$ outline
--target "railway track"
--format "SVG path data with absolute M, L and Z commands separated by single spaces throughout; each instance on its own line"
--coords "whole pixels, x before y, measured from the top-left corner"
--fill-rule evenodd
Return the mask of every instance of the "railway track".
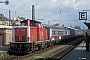
M 44 50 L 34 51 L 33 51 L 26 55 L 22 56 L 17 56 L 13 55 L 8 57 L 4 59 L 0 59 L 3 60 L 36 60 L 34 59 L 41 60 L 47 60 L 60 59 L 61 58 L 75 47 L 83 40 L 81 39 L 85 39 L 83 38 L 81 38 L 79 39 L 66 44 L 60 45 L 55 45 L 51 47 L 43 49 Z
M 84 38 L 81 38 L 79 41 L 79 39 L 68 44 L 70 44 L 70 45 L 65 47 L 65 48 L 60 51 L 56 52 L 58 53 L 52 54 L 52 56 L 50 56 L 44 59 L 45 60 L 60 60 L 68 53 L 78 45 L 81 43 Z

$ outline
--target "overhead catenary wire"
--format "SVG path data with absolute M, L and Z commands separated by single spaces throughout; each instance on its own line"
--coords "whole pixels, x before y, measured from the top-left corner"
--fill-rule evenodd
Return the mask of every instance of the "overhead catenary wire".
M 11 11 L 13 10 L 13 11 L 16 11 L 16 13 L 19 13 L 19 12 L 26 12 L 27 13 L 27 12 L 33 12 L 31 10 L 29 10 L 30 8 L 29 7 L 27 9 L 20 7 L 13 4 L 10 5 L 20 8 L 21 10 L 14 10 L 12 9 Z M 37 15 L 43 16 L 43 17 L 48 17 L 48 15 L 45 15 L 44 13 L 42 14 L 39 12 L 39 13 L 36 13 Z M 55 20 L 55 19 L 57 20 L 56 18 L 50 17 L 48 18 L 49 20 Z M 45 13 L 46 11 L 50 11 L 50 10 L 36 10 L 36 11 L 44 11 Z M 58 8 L 61 8 L 57 4 L 56 5 Z M 60 15 L 62 12 L 61 13 L 62 9 L 60 9 Z M 66 14 L 68 14 L 65 10 Z M 76 20 L 76 19 L 72 19 L 72 20 Z M 23 1 L 23 0 L 22 0 Z M 37 3 L 37 2 L 36 3 Z M 65 9 L 65 8 L 64 8 Z M 22 11 L 21 11 L 22 10 Z M 69 21 L 70 21 L 70 20 Z
M 20 1 L 23 2 L 23 0 Z M 36 0 L 36 2 L 35 5 L 37 2 Z M 59 8 L 57 5 L 56 6 Z M 23 7 L 22 9 L 24 9 Z M 14 0 L 14 1 L 15 1 L 16 0 Z M 17 1 L 17 3 L 18 3 L 18 2 Z M 14 4 L 14 6 L 15 6 L 15 5 Z M 23 6 L 24 6 L 24 5 L 23 4 Z
M 18 8 L 26 10 L 26 12 L 33 12 L 26 9 L 20 7 Z M 18 7 L 18 6 L 11 4 L 10 5 L 17 7 Z M 12 10 L 18 12 L 20 11 Z M 50 19 L 55 20 L 53 19 L 49 17 Z M 37 15 L 41 15 L 43 14 L 39 14 Z M 45 17 L 48 17 L 46 16 L 42 15 Z M 22 12 L 21 10 L 20 12 Z
M 63 6 L 64 5 L 59 2 L 61 1 L 56 0 L 61 4 L 61 6 L 65 9 L 70 12 L 71 13 L 71 11 L 69 11 L 70 10 Z M 74 15 L 76 15 L 75 13 Z
M 32 12 L 32 11 L 22 8 L 12 4 L 9 4 L 16 7 L 17 7 L 21 9 L 22 9 L 27 11 L 20 11 L 22 10 L 18 11 L 14 10 L 12 11 L 19 12 Z M 57 5 L 56 6 L 59 8 Z M 39 13 L 38 15 L 40 15 Z M 5 8 L 5 10 L 6 10 L 6 9 Z M 61 12 L 60 11 L 60 13 L 61 13 Z M 41 15 L 42 15 L 42 14 L 41 13 Z M 44 15 L 43 14 L 43 16 L 44 16 Z M 45 17 L 46 17 L 46 16 L 45 15 Z M 54 20 L 54 19 L 53 18 L 53 20 Z
M 26 6 L 24 5 L 28 5 L 25 3 L 21 6 L 24 6 L 27 8 L 31 9 L 32 8 Z M 14 1 L 19 4 L 20 3 L 15 0 Z M 20 1 L 23 2 L 23 0 Z
M 51 2 L 57 7 L 61 10 L 62 10 L 58 5 L 53 2 L 54 1 L 48 0 Z M 67 15 L 75 20 L 74 18 L 69 15 L 66 11 L 64 11 Z
M 82 8 L 83 8 L 90 5 L 90 3 L 79 7 L 69 8 L 67 9 L 72 9 L 79 8 L 77 9 Z
M 59 9 L 60 7 L 55 4 Z M 69 14 L 68 15 L 71 17 Z M 15 6 L 14 4 L 13 6 Z M 22 7 L 21 9 L 23 9 Z M 12 5 L 12 4 L 11 3 L 11 5 Z M 61 13 L 61 12 L 60 11 L 60 13 Z M 65 11 L 65 13 L 66 13 L 66 12 Z M 74 18 L 73 17 L 73 19 L 74 19 Z
M 17 7 L 21 9 L 23 9 L 27 11 L 31 11 L 24 8 L 22 8 L 12 4 L 9 4 L 16 7 Z

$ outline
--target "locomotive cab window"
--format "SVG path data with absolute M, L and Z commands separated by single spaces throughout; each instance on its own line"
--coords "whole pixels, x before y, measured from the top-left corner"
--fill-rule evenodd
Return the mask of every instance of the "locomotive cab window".
M 22 36 L 22 40 L 26 40 L 26 36 Z
M 65 34 L 67 34 L 67 31 L 65 31 Z
M 41 25 L 39 22 L 32 21 L 30 22 L 30 26 L 38 27 L 36 26 Z
M 55 35 L 55 31 L 52 31 L 52 35 Z
M 15 36 L 15 40 L 19 40 L 19 36 Z

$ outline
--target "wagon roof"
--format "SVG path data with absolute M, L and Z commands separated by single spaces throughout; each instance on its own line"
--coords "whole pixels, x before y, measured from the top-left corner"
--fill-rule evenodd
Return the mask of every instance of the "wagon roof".
M 57 26 L 49 26 L 46 28 L 50 28 L 61 29 L 59 28 L 63 29 L 61 28 L 65 29 L 69 29 L 67 27 Z

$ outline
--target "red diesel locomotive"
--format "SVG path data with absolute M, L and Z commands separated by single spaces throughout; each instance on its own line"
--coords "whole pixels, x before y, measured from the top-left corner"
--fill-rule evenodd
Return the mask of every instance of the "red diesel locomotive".
M 27 19 L 27 20 L 22 21 L 21 24 L 23 26 L 13 26 L 12 31 L 12 42 L 10 42 L 9 54 L 10 53 L 26 53 L 32 50 L 36 50 L 46 47 L 50 45 L 49 42 L 47 33 L 47 29 L 42 27 L 41 26 L 40 24 L 42 23 L 37 21 Z

